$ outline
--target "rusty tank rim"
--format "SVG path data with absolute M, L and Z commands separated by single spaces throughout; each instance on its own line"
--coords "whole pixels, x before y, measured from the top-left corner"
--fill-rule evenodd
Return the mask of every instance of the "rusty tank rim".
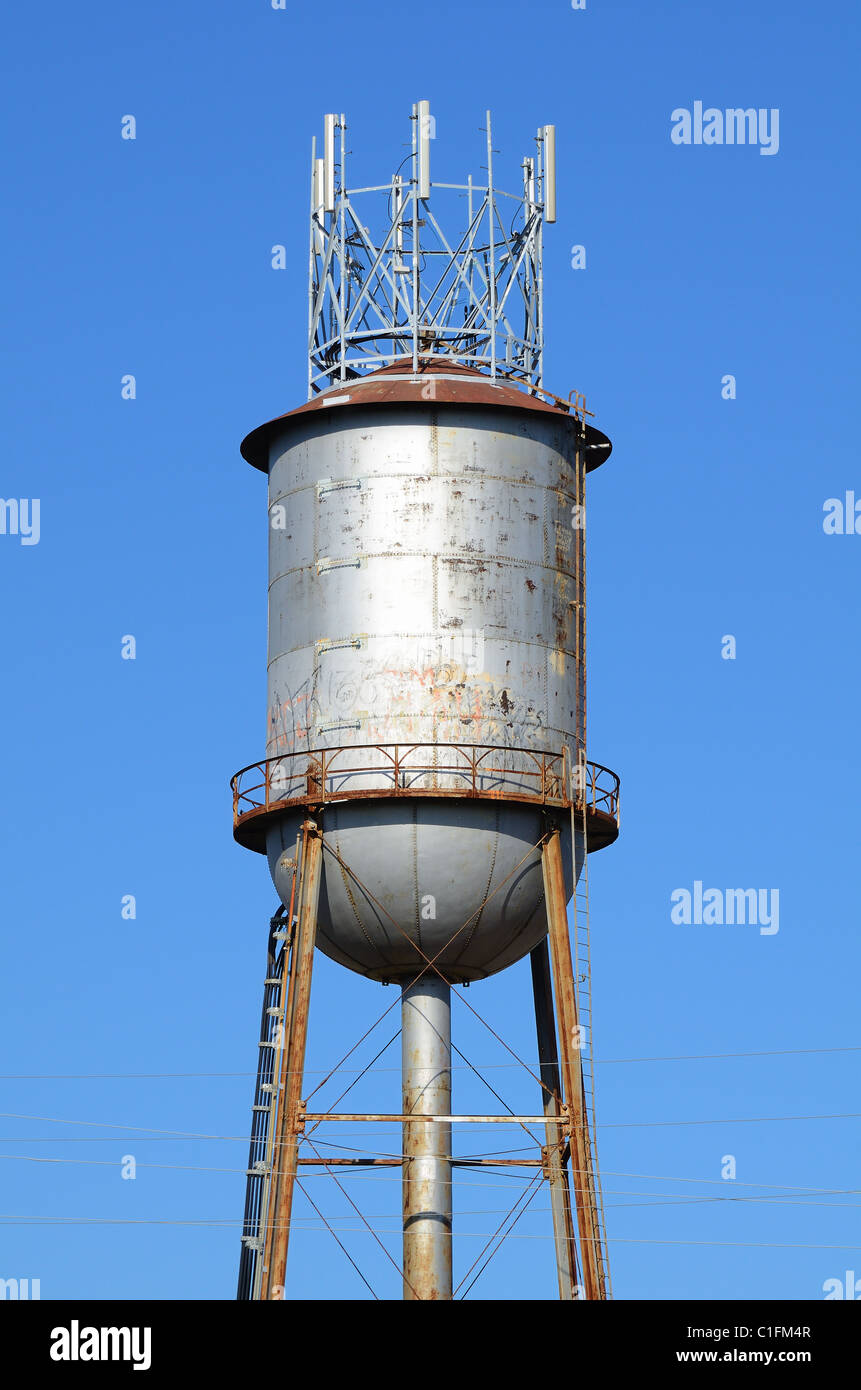
M 551 400 L 544 400 L 505 377 L 495 379 L 437 356 L 421 362 L 417 372 L 413 372 L 411 356 L 367 375 L 332 387 L 299 406 L 256 427 L 242 441 L 240 451 L 245 460 L 260 471 L 269 473 L 269 444 L 286 422 L 313 413 L 359 406 L 384 407 L 421 403 L 438 407 L 472 405 L 546 415 L 569 422 L 572 430 L 585 436 L 586 472 L 592 472 L 609 458 L 613 445 L 604 433 L 585 421 L 570 403 L 545 391 Z M 433 379 L 433 396 L 427 396 L 428 378 Z
M 445 792 L 401 793 L 386 791 L 369 791 L 358 795 L 308 798 L 300 798 L 248 812 L 238 817 L 233 826 L 233 839 L 242 847 L 265 855 L 267 831 L 281 818 L 299 812 L 320 815 L 321 829 L 326 832 L 325 808 L 401 797 L 416 801 L 431 801 L 444 800 L 455 805 L 459 802 L 489 801 L 493 798 L 473 794 Z M 619 836 L 619 823 L 609 812 L 586 807 L 587 850 L 590 854 L 613 844 Z M 543 812 L 558 821 L 561 816 L 568 820 L 572 810 L 526 797 L 513 795 L 495 799 L 495 804 L 525 806 Z M 579 826 L 583 813 L 580 804 L 575 804 L 574 811 Z
M 585 760 L 586 785 L 579 794 L 567 790 L 566 753 L 504 749 L 495 745 L 409 744 L 360 744 L 275 755 L 243 768 L 231 778 L 235 840 L 245 847 L 265 854 L 267 830 L 282 817 L 298 811 L 321 812 L 328 806 L 394 799 L 462 803 L 480 801 L 531 806 L 554 815 L 573 814 L 586 818 L 587 846 L 590 851 L 606 847 L 617 839 L 620 824 L 619 777 L 609 767 Z M 361 789 L 326 786 L 330 781 L 355 772 L 378 773 L 381 769 L 355 760 L 388 751 L 391 765 L 382 769 L 393 776 L 393 786 Z M 482 788 L 480 778 L 501 771 L 486 762 L 495 752 L 526 754 L 527 765 L 503 770 L 521 781 L 521 791 Z M 436 788 L 402 786 L 402 774 L 423 775 L 432 771 L 460 779 L 462 785 Z M 462 753 L 462 764 L 415 763 L 413 757 L 424 749 Z M 285 765 L 311 759 L 312 771 L 287 772 Z M 295 785 L 289 790 L 283 786 L 284 779 Z M 524 790 L 532 778 L 535 790 Z

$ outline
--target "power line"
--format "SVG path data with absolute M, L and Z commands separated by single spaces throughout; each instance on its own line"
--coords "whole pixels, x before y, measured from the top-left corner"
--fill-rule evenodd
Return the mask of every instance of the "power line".
M 807 1184 L 803 1186 L 747 1182 L 735 1179 L 710 1179 L 690 1177 L 678 1177 L 674 1175 L 652 1175 L 614 1170 L 606 1170 L 608 1176 L 634 1178 L 645 1180 L 692 1183 L 704 1185 L 716 1185 L 725 1188 L 729 1182 L 734 1187 L 754 1187 L 760 1189 L 775 1189 L 781 1191 L 798 1191 L 820 1195 L 834 1194 L 839 1195 L 861 1191 L 861 1189 L 839 1189 L 815 1188 Z
M 141 1073 L 80 1073 L 58 1074 L 0 1074 L 0 1080 L 73 1080 L 96 1079 L 153 1079 L 176 1078 L 188 1079 L 211 1078 L 247 1078 L 256 1076 L 256 1072 L 163 1072 Z
M 40 1164 L 51 1164 L 85 1166 L 106 1166 L 117 1168 L 124 1166 L 123 1159 L 102 1160 L 88 1159 L 78 1159 L 12 1154 L 0 1154 L 0 1160 L 10 1160 L 25 1161 Z M 246 1169 L 238 1168 L 210 1167 L 189 1165 L 146 1163 L 135 1160 L 135 1167 L 197 1172 L 208 1172 L 238 1174 L 245 1173 Z
M 630 1064 L 648 1062 L 743 1059 L 761 1057 L 806 1055 L 861 1052 L 861 1046 L 848 1046 L 846 1047 L 791 1049 L 778 1049 L 729 1053 L 668 1055 L 640 1057 L 597 1059 L 596 1065 Z
M 689 1197 L 680 1192 L 633 1191 L 625 1189 L 605 1189 L 609 1195 L 622 1195 L 666 1199 L 682 1199 L 690 1203 L 770 1203 L 779 1205 L 832 1207 L 836 1209 L 861 1207 L 861 1203 L 818 1202 L 782 1197 L 783 1191 L 801 1192 L 809 1197 L 859 1195 L 860 1188 L 829 1189 L 771 1184 L 739 1183 L 735 1180 L 714 1180 L 695 1178 L 661 1177 L 655 1174 L 655 1180 L 726 1186 L 729 1181 L 735 1186 L 778 1189 L 766 1196 L 736 1196 L 730 1190 L 721 1195 L 702 1195 Z M 123 1167 L 123 1160 L 72 1159 L 31 1155 L 3 1154 L 0 1159 L 58 1165 Z M 192 1165 L 165 1164 L 137 1162 L 135 1167 L 176 1171 L 225 1173 L 232 1175 L 244 1173 L 246 1169 Z M 389 1177 L 357 1172 L 353 1174 L 340 1173 L 341 1178 L 350 1177 L 401 1184 L 405 1181 L 415 1181 L 400 1176 Z M 458 1186 L 486 1187 L 498 1190 L 500 1183 L 473 1183 L 459 1178 L 450 1180 Z M 499 1173 L 498 1177 L 510 1177 L 531 1183 L 532 1179 L 527 1174 Z M 458 1215 L 483 1214 L 501 1214 L 505 1209 L 489 1209 L 479 1212 L 459 1211 Z M 647 1179 L 654 1175 L 610 1173 L 606 1175 L 636 1177 Z M 305 1173 L 305 1179 L 329 1176 L 325 1173 Z M 658 1201 L 652 1203 L 630 1204 L 639 1206 L 671 1204 Z M 550 1207 L 539 1207 L 535 1211 L 551 1211 Z
M 234 1219 L 122 1218 L 35 1217 L 0 1213 L 0 1221 L 10 1226 L 20 1225 L 35 1226 L 71 1226 L 148 1225 L 222 1229 L 242 1229 L 243 1221 Z M 608 1237 L 610 1243 L 629 1243 L 674 1246 L 698 1246 L 740 1248 L 763 1248 L 859 1251 L 861 1245 L 819 1243 L 687 1240 L 646 1238 Z M 509 1234 L 506 1239 L 555 1241 L 554 1234 Z M 460 1236 L 479 1239 L 493 1236 L 494 1232 L 478 1231 L 458 1232 Z M 322 1224 L 318 1227 L 303 1226 L 302 1230 L 312 1233 L 332 1233 L 330 1228 Z M 349 1228 L 339 1228 L 342 1234 L 347 1232 L 367 1234 L 367 1227 L 357 1226 Z M 400 1237 L 401 1231 L 397 1229 L 377 1232 L 382 1236 Z
M 820 1055 L 861 1052 L 861 1045 L 824 1048 L 782 1049 L 704 1054 L 681 1054 L 595 1059 L 595 1065 L 611 1065 L 700 1060 L 726 1060 L 776 1056 Z M 158 1079 L 253 1078 L 256 1072 L 244 1071 L 240 1072 L 168 1072 L 126 1073 L 0 1074 L 0 1080 L 23 1080 Z M 482 1065 L 480 1070 L 521 1069 L 521 1063 L 495 1063 Z M 304 1075 L 335 1075 L 330 1070 L 304 1068 Z M 372 1069 L 371 1074 L 400 1072 L 398 1067 Z M 357 1068 L 336 1068 L 337 1073 L 366 1070 Z M 451 1070 L 471 1070 L 471 1068 L 454 1065 Z
M 843 1250 L 860 1250 L 861 1246 L 832 1244 L 758 1242 L 695 1240 L 674 1240 L 610 1237 L 610 1242 L 621 1243 L 637 1243 L 657 1245 L 692 1246 L 716 1246 L 762 1248 Z
M 599 1129 L 671 1127 L 697 1126 L 706 1125 L 804 1121 L 861 1118 L 861 1112 L 844 1112 L 809 1115 L 739 1117 L 724 1119 L 710 1119 L 667 1121 L 627 1122 L 600 1125 Z

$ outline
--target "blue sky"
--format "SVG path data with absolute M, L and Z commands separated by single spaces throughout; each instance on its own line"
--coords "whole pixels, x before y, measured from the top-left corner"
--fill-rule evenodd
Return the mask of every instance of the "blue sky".
M 275 903 L 264 862 L 232 844 L 228 777 L 264 752 L 266 530 L 264 480 L 238 457 L 244 433 L 304 399 L 307 159 L 325 110 L 347 113 L 356 177 L 387 178 L 408 135 L 411 103 L 428 97 L 436 120 L 434 178 L 481 174 L 484 109 L 492 108 L 499 184 L 517 188 L 519 162 L 540 123 L 557 124 L 559 222 L 545 234 L 546 385 L 584 391 L 615 452 L 589 483 L 589 755 L 622 775 L 622 837 L 590 865 L 600 1144 L 615 1294 L 622 1298 L 823 1298 L 822 1282 L 861 1265 L 857 1172 L 859 1118 L 780 1118 L 853 1114 L 858 1094 L 858 581 L 861 535 L 825 535 L 822 504 L 861 486 L 856 444 L 859 11 L 851 4 L 613 2 L 404 6 L 271 7 L 269 1 L 69 6 L 50 1 L 6 16 L 2 180 L 7 193 L 2 497 L 41 499 L 40 543 L 0 534 L 4 614 L 3 748 L 2 1277 L 40 1277 L 43 1297 L 233 1297 L 267 922 Z M 331 1066 L 394 996 L 318 958 L 309 1069 Z M 554 1297 L 546 1195 L 540 1196 L 469 1297 Z M 780 931 L 672 923 L 670 893 L 699 882 L 780 890 Z M 780 110 L 780 151 L 672 143 L 671 112 L 703 104 Z M 296 1297 L 368 1297 L 331 1237 L 300 1204 L 288 1288 Z M 528 966 L 524 963 L 466 996 L 518 1051 L 532 1048 Z M 455 1193 L 463 1274 L 513 1199 L 513 1180 L 473 1178 Z M 456 1042 L 514 1104 L 535 1105 L 528 1079 L 457 1003 Z M 353 1190 L 380 1230 L 396 1231 L 400 1180 L 384 1171 Z M 398 1296 L 397 1277 L 364 1233 L 343 1236 L 383 1297 Z M 394 1108 L 396 1049 L 355 1094 L 357 1103 Z M 349 1226 L 341 1196 L 314 1178 L 321 1211 Z M 465 1073 L 456 1072 L 458 1109 L 483 1100 Z M 270 268 L 274 243 L 288 247 L 287 270 Z M 123 374 L 136 375 L 137 399 L 120 399 Z M 120 659 L 123 634 L 137 638 L 136 661 Z M 124 1153 L 138 1159 L 134 1182 L 119 1176 Z M 121 918 L 122 895 L 136 895 L 136 920 Z M 571 246 L 586 246 L 586 269 L 571 269 Z M 736 1157 L 736 1182 L 721 1180 L 723 1156 Z M 721 398 L 725 375 L 736 377 L 737 399 Z M 737 639 L 735 660 L 720 656 L 725 634 Z M 119 138 L 129 112 L 138 138 Z

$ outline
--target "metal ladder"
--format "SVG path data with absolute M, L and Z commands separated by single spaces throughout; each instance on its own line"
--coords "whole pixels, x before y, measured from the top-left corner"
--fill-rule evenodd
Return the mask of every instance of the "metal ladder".
M 237 1301 L 259 1299 L 267 1230 L 272 1168 L 272 1152 L 283 1043 L 283 1011 L 290 960 L 292 925 L 283 904 L 270 920 L 260 1033 L 257 1073 L 253 1104 L 245 1203 L 237 1292 Z
M 588 1156 L 583 1186 L 594 1216 L 594 1228 L 599 1234 L 599 1247 L 595 1252 L 602 1298 L 612 1298 L 606 1231 L 597 1147 L 593 1045 L 593 1028 L 591 982 L 591 956 L 586 809 L 586 793 L 582 791 L 580 806 L 572 808 L 572 850 L 576 864 L 581 863 L 579 879 L 575 885 L 571 907 L 571 927 L 575 993 L 577 1008 L 582 1083 L 585 1149 Z
M 588 821 L 589 785 L 586 752 L 586 531 L 581 527 L 576 533 L 574 552 L 575 595 L 576 709 L 577 745 L 572 769 L 571 808 L 571 848 L 574 876 L 571 916 L 572 953 L 579 1034 L 587 1171 L 583 1176 L 584 1191 L 592 1209 L 595 1229 L 599 1234 L 599 1248 L 595 1252 L 602 1298 L 608 1299 L 612 1296 L 604 1212 L 598 1161 L 594 1077 L 588 851 Z M 583 509 L 586 496 L 585 437 L 585 416 L 579 416 L 580 436 L 576 462 L 576 501 Z

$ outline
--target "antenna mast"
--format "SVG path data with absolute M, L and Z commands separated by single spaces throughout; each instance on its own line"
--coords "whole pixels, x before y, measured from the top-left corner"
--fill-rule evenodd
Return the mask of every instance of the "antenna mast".
M 524 186 L 518 195 L 494 187 L 491 117 L 487 112 L 487 183 L 431 183 L 431 146 L 436 126 L 427 100 L 413 104 L 409 180 L 398 169 L 387 184 L 348 189 L 345 174 L 345 117 L 328 114 L 324 120 L 324 153 L 321 161 L 312 142 L 310 234 L 308 397 L 409 357 L 414 375 L 426 358 L 442 358 L 488 375 L 518 380 L 525 386 L 541 388 L 543 335 L 541 251 L 543 221 L 555 221 L 555 126 L 539 128 L 536 158 L 524 160 Z M 459 234 L 449 241 L 436 214 L 437 204 L 446 226 L 461 224 Z

